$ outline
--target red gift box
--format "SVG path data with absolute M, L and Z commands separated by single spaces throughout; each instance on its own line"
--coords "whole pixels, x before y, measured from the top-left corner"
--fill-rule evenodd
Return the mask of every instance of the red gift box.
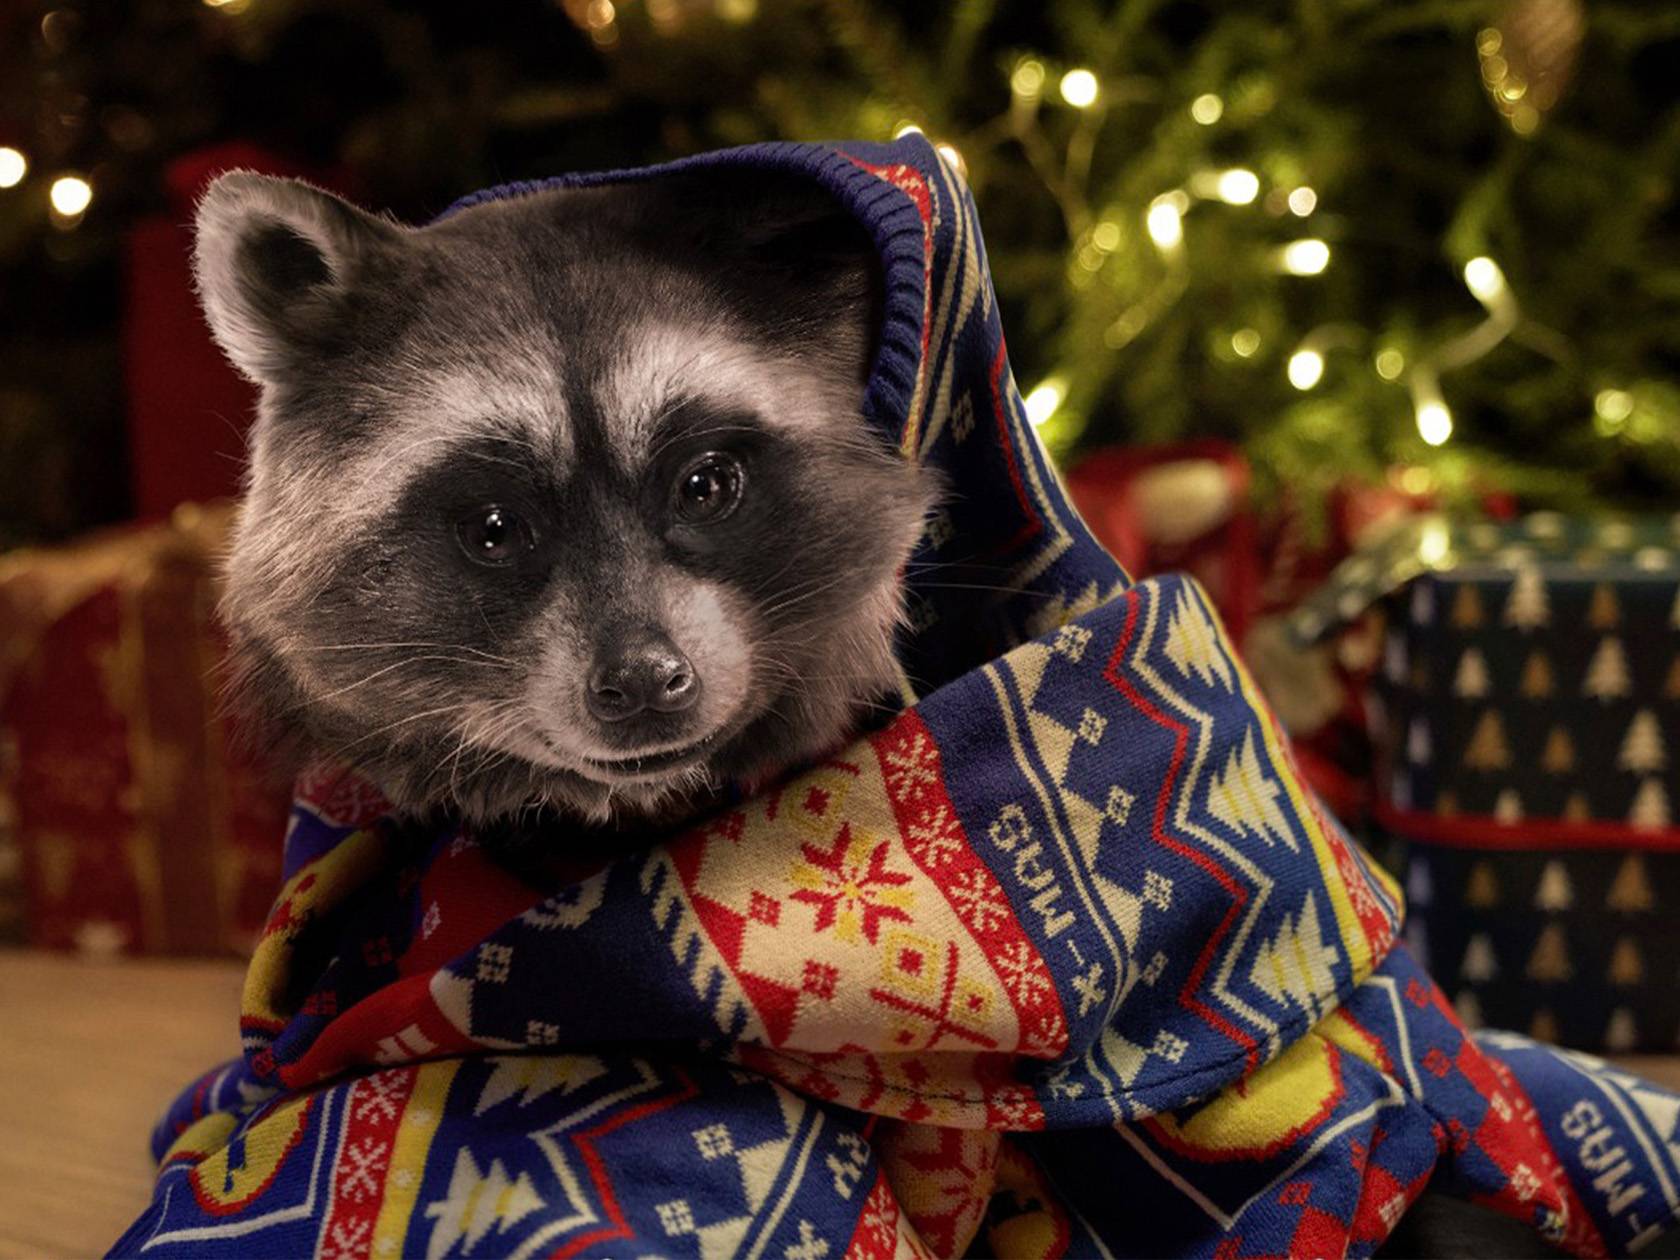
M 218 667 L 223 645 L 212 616 L 215 598 L 214 560 L 232 515 L 230 507 L 179 509 L 168 524 L 106 532 L 69 547 L 13 552 L 0 561 L 0 739 L 8 753 L 0 762 L 0 812 L 8 816 L 21 859 L 25 923 L 30 944 L 100 953 L 212 954 L 244 951 L 259 931 L 279 875 L 280 843 L 288 797 L 284 784 L 267 784 L 236 746 L 216 700 Z

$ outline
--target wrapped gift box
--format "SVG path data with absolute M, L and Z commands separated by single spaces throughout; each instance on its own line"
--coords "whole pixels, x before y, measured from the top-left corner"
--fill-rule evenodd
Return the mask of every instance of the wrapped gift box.
M 68 548 L 12 552 L 0 560 L 0 827 L 9 830 L 21 868 L 24 924 L 31 944 L 96 952 L 196 954 L 242 951 L 255 939 L 278 878 L 287 793 L 283 785 L 270 785 L 236 749 L 216 699 L 221 644 L 214 621 L 214 559 L 231 515 L 229 507 L 179 509 L 168 524 L 105 533 Z
M 1424 519 L 1343 565 L 1327 588 L 1294 615 L 1301 637 L 1320 635 L 1375 606 L 1385 625 L 1372 705 L 1375 823 L 1391 839 L 1407 883 L 1415 944 L 1468 1018 L 1585 1048 L 1671 1050 L 1680 1042 L 1680 807 L 1680 518 L 1587 521 L 1542 514 L 1504 525 Z

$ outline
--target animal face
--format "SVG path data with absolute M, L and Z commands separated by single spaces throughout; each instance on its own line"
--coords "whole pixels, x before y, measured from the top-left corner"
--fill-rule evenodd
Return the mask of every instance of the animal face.
M 870 702 L 897 685 L 891 638 L 901 612 L 900 574 L 934 495 L 927 478 L 865 430 L 859 409 L 871 346 L 875 280 L 870 243 L 813 189 L 719 174 L 543 193 L 475 206 L 427 228 L 406 230 L 297 183 L 236 173 L 217 181 L 199 210 L 197 266 L 207 318 L 232 360 L 263 387 L 244 506 L 228 566 L 225 612 L 234 640 L 239 693 L 262 725 L 312 749 L 363 764 L 405 808 L 447 805 L 485 821 L 549 803 L 595 816 L 679 809 L 716 786 L 805 760 L 846 736 Z

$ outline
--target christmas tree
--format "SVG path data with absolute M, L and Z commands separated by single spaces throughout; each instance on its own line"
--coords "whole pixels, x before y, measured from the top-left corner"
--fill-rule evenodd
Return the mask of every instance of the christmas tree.
M 967 176 L 981 209 L 1015 364 L 1043 434 L 1064 455 L 1101 443 L 1223 436 L 1249 452 L 1262 496 L 1314 504 L 1351 475 L 1454 498 L 1502 486 L 1556 507 L 1671 497 L 1680 489 L 1674 169 L 1680 141 L 1674 16 L 1659 4 L 1570 0 L 1369 0 L 1221 5 L 1208 0 L 944 0 L 911 6 L 853 0 L 519 0 L 493 7 L 255 0 L 130 5 L 11 3 L 0 7 L 0 363 L 0 538 L 47 535 L 123 512 L 118 303 L 125 224 L 165 205 L 162 174 L 171 158 L 211 142 L 248 139 L 307 167 L 339 169 L 366 202 L 423 220 L 459 193 L 496 180 L 633 164 L 762 138 L 883 138 L 919 126 Z

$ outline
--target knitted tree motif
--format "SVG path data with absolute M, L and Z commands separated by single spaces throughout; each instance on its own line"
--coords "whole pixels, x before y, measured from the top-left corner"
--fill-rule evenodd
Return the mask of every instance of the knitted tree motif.
M 1556 776 L 1567 774 L 1574 769 L 1575 755 L 1572 741 L 1565 726 L 1559 724 L 1552 728 L 1542 751 L 1541 766 L 1549 774 Z
M 1537 649 L 1526 659 L 1519 683 L 1519 691 L 1525 698 L 1542 699 L 1551 696 L 1555 688 L 1554 677 L 1549 659 L 1544 652 Z
M 1519 793 L 1513 788 L 1506 788 L 1499 793 L 1495 801 L 1494 814 L 1495 820 L 1507 826 L 1520 822 L 1523 816 L 1523 808 Z
M 1629 821 L 1634 827 L 1644 829 L 1661 829 L 1669 826 L 1670 816 L 1669 801 L 1661 780 L 1655 777 L 1644 780 L 1635 795 L 1629 814 Z
M 1606 896 L 1606 907 L 1623 912 L 1634 912 L 1651 910 L 1655 905 L 1655 898 L 1642 855 L 1634 851 L 1626 857 L 1618 869 Z
M 1432 581 L 1426 580 L 1415 583 L 1413 587 L 1410 609 L 1410 618 L 1413 625 L 1421 627 L 1431 625 L 1434 619 L 1435 606 L 1434 585 Z M 1680 627 L 1680 599 L 1676 601 L 1676 625 Z
M 1535 1040 L 1550 1043 L 1557 1043 L 1560 1039 L 1560 1027 L 1555 1015 L 1549 1008 L 1542 1008 L 1537 1010 L 1529 1026 L 1528 1035 Z
M 1562 816 L 1565 821 L 1572 822 L 1584 822 L 1592 820 L 1593 814 L 1589 803 L 1584 793 L 1578 790 L 1570 793 L 1565 802 Z
M 1256 750 L 1252 731 L 1245 731 L 1243 743 L 1231 752 L 1222 773 L 1212 775 L 1207 794 L 1207 806 L 1211 813 L 1238 833 L 1256 836 L 1270 845 L 1281 839 L 1293 849 L 1297 841 L 1279 802 L 1282 792 L 1280 784 L 1266 773 Z
M 443 1198 L 427 1206 L 426 1215 L 435 1221 L 427 1255 L 441 1256 L 459 1248 L 462 1253 L 471 1251 L 494 1227 L 499 1235 L 544 1204 L 524 1171 L 511 1179 L 500 1160 L 492 1158 L 487 1170 L 481 1171 L 468 1148 L 458 1150 L 449 1186 Z
M 1624 987 L 1639 984 L 1644 978 L 1643 960 L 1635 940 L 1628 936 L 1618 938 L 1607 969 L 1607 978 L 1611 984 Z
M 1636 1020 L 1632 1012 L 1626 1007 L 1618 1007 L 1612 1013 L 1603 1037 L 1603 1042 L 1606 1049 L 1616 1052 L 1624 1052 L 1632 1050 L 1637 1047 L 1639 1040 Z
M 1406 904 L 1411 907 L 1423 907 L 1432 904 L 1434 895 L 1433 880 L 1428 864 L 1423 861 L 1414 860 L 1408 865 L 1405 895 Z
M 1407 673 L 1407 654 L 1405 637 L 1397 631 L 1392 631 L 1386 636 L 1384 652 L 1384 675 L 1390 681 L 1396 684 L 1404 683 Z
M 1589 602 L 1587 621 L 1592 628 L 1602 631 L 1612 629 L 1620 623 L 1620 609 L 1614 590 L 1610 585 L 1601 583 L 1595 587 Z
M 1485 658 L 1477 648 L 1471 647 L 1465 650 L 1460 659 L 1454 678 L 1453 689 L 1458 696 L 1472 699 L 1486 696 L 1490 686 L 1489 674 Z
M 1569 957 L 1568 944 L 1562 926 L 1554 922 L 1547 925 L 1541 933 L 1527 963 L 1526 973 L 1531 980 L 1552 983 L 1567 981 L 1573 976 L 1574 969 Z
M 1498 974 L 1499 968 L 1490 938 L 1484 933 L 1478 933 L 1470 938 L 1459 970 L 1464 979 L 1479 983 L 1489 981 Z
M 1465 900 L 1466 904 L 1475 908 L 1491 908 L 1499 903 L 1501 894 L 1497 875 L 1492 865 L 1485 860 L 1477 862 L 1471 871 L 1466 883 Z
M 1340 956 L 1338 948 L 1324 940 L 1315 900 L 1309 892 L 1297 916 L 1285 915 L 1276 935 L 1269 941 L 1262 941 L 1256 955 L 1250 978 L 1255 985 L 1280 1004 L 1293 1003 L 1316 1018 L 1321 1012 L 1323 995 L 1333 991 L 1335 982 L 1333 969 Z
M 1628 728 L 1618 756 L 1618 767 L 1639 774 L 1650 774 L 1662 770 L 1666 763 L 1666 751 L 1662 732 L 1654 713 L 1647 708 L 1636 713 Z
M 1454 1010 L 1460 1021 L 1468 1029 L 1475 1030 L 1484 1026 L 1484 1020 L 1479 1001 L 1471 990 L 1461 990 L 1454 1000 Z
M 1407 758 L 1413 765 L 1429 765 L 1432 750 L 1428 726 L 1423 717 L 1414 717 L 1409 724 L 1407 740 Z
M 1484 772 L 1492 772 L 1508 768 L 1511 763 L 1511 755 L 1506 740 L 1503 726 L 1497 710 L 1489 709 L 1481 717 L 1463 754 L 1463 762 L 1472 769 Z
M 1626 655 L 1619 638 L 1606 636 L 1592 657 L 1583 684 L 1583 694 L 1604 701 L 1625 697 L 1630 693 L 1631 685 Z
M 1483 625 L 1484 615 L 1479 588 L 1472 583 L 1461 583 L 1455 596 L 1450 616 L 1451 624 L 1460 629 L 1474 629 Z
M 1550 617 L 1549 600 L 1543 578 L 1538 568 L 1525 566 L 1518 570 L 1504 611 L 1504 622 L 1526 632 L 1547 624 Z
M 1569 908 L 1574 902 L 1574 891 L 1565 866 L 1558 859 L 1545 863 L 1535 894 L 1534 904 L 1537 908 L 1548 911 L 1561 911 Z

